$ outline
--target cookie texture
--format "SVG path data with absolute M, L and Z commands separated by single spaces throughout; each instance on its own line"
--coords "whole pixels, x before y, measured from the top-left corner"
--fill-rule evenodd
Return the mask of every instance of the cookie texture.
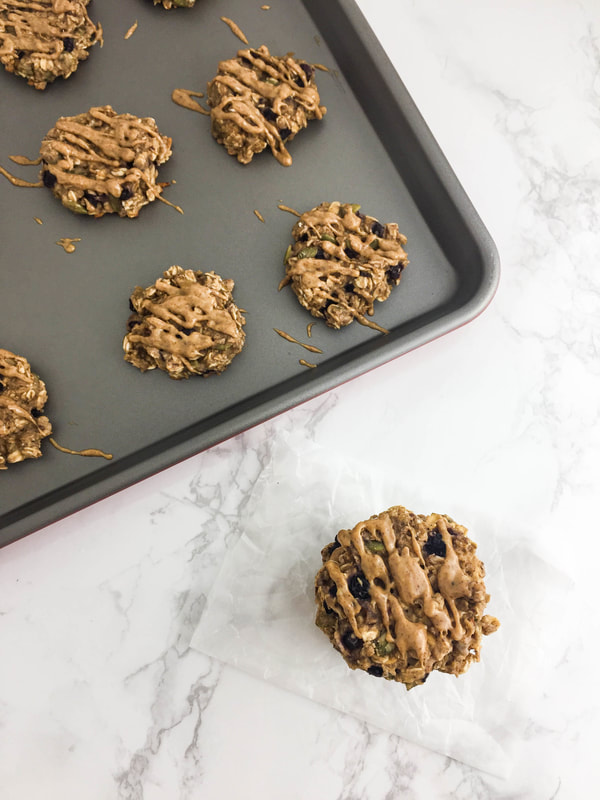
M 158 166 L 166 162 L 171 154 L 171 139 L 160 134 L 154 119 L 148 117 L 140 118 L 127 113 L 118 115 L 110 105 L 90 108 L 87 112 L 71 117 L 61 117 L 43 139 L 40 150 L 41 164 L 41 179 L 63 205 L 75 213 L 99 217 L 109 213 L 131 218 L 137 217 L 141 208 L 160 196 L 164 188 L 157 182 Z
M 483 613 L 489 599 L 484 583 L 485 569 L 476 555 L 476 546 L 467 535 L 467 530 L 447 516 L 438 514 L 417 515 L 401 506 L 396 506 L 337 534 L 335 541 L 322 550 L 323 565 L 317 574 L 315 584 L 317 609 L 316 624 L 328 637 L 350 668 L 365 670 L 371 675 L 404 683 L 408 689 L 423 684 L 433 669 L 460 676 L 473 662 L 479 660 L 482 637 L 498 630 L 499 620 Z
M 320 104 L 320 97 L 314 78 L 315 71 L 313 66 L 290 55 L 282 57 L 272 56 L 264 45 L 256 49 L 239 50 L 236 57 L 219 63 L 217 76 L 208 83 L 207 99 L 211 110 L 211 130 L 215 139 L 243 164 L 248 164 L 256 154 L 268 147 L 281 164 L 288 166 L 293 162 L 286 146 L 310 120 L 323 118 L 326 108 Z
M 205 376 L 223 372 L 243 347 L 245 339 L 243 328 L 245 318 L 232 299 L 233 280 L 224 280 L 213 272 L 192 271 L 176 265 L 170 267 L 153 285 L 146 288 L 136 287 L 130 299 L 130 306 L 133 312 L 128 321 L 128 331 L 123 342 L 126 360 L 143 371 L 158 368 L 168 373 L 171 378 L 181 379 L 196 375 Z
M 92 22 L 87 13 L 88 0 L 36 0 L 32 3 L 25 0 L 0 0 L 0 59 L 6 70 L 26 79 L 29 84 L 40 91 L 57 78 L 68 78 L 89 55 L 89 49 L 98 42 L 102 43 L 102 27 Z
M 180 8 L 178 7 L 190 8 L 195 5 L 196 0 L 153 0 L 154 5 L 162 5 L 165 9 Z
M 38 458 L 42 455 L 40 447 L 41 440 L 52 433 L 52 427 L 47 417 L 42 414 L 47 400 L 47 392 L 44 382 L 33 372 L 27 360 L 4 349 L 0 349 L 0 470 L 7 469 L 8 465 L 32 458 Z
M 375 301 L 382 302 L 388 298 L 393 287 L 399 283 L 408 259 L 404 247 L 407 241 L 395 223 L 382 224 L 374 218 L 361 213 L 359 205 L 337 202 L 325 202 L 300 216 L 292 231 L 294 241 L 285 255 L 285 277 L 279 287 L 290 284 L 300 303 L 315 317 L 324 319 L 328 326 L 336 330 L 355 321 L 382 331 L 386 330 L 366 318 L 373 315 Z

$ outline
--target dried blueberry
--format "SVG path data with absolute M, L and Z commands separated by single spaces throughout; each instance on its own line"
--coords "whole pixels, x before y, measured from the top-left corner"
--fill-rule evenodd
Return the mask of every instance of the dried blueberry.
M 304 87 L 305 83 L 302 77 L 298 75 L 295 75 L 293 79 L 295 84 L 300 87 Z
M 300 66 L 304 72 L 308 81 L 310 81 L 314 74 L 314 69 L 311 64 L 304 63 L 300 63 Z
M 273 123 L 277 121 L 278 115 L 273 111 L 271 107 L 267 106 L 259 108 L 266 120 Z
M 121 201 L 125 201 L 133 197 L 133 192 L 131 188 L 129 186 L 125 185 L 122 189 L 121 193 L 120 198 Z
M 323 607 L 324 611 L 329 615 L 334 614 L 336 613 L 325 603 L 324 602 Z
M 348 293 L 352 293 L 353 292 L 355 287 L 353 282 L 347 282 L 344 286 L 344 292 Z
M 424 552 L 428 555 L 436 555 L 442 557 L 446 557 L 446 545 L 441 534 L 438 530 L 435 530 L 430 533 L 426 542 L 423 547 Z
M 304 242 L 308 241 L 309 237 L 308 233 L 304 232 L 301 236 L 298 237 L 297 241 Z
M 404 267 L 401 261 L 399 263 L 390 267 L 387 271 L 386 276 L 388 283 L 393 284 L 397 283 L 399 280 Z
M 385 229 L 383 225 L 378 221 L 374 221 L 371 226 L 371 230 L 373 234 L 379 237 L 384 237 L 385 233 Z
M 31 410 L 31 414 L 34 418 L 38 418 L 42 416 L 42 411 L 39 410 L 35 408 Z
M 376 677 L 382 677 L 383 675 L 383 667 L 379 665 L 373 665 L 367 669 L 368 674 L 369 674 Z
M 344 247 L 344 252 L 348 258 L 353 259 L 358 259 L 359 257 L 359 253 L 355 250 L 349 246 Z
M 64 37 L 63 40 L 64 51 L 69 53 L 73 51 L 75 47 L 75 39 L 71 37 Z
M 92 192 L 85 191 L 83 195 L 84 199 L 85 199 L 93 206 L 95 207 L 100 203 L 98 195 Z
M 361 639 L 360 639 L 350 630 L 344 634 L 341 638 L 341 643 L 346 649 L 351 651 L 359 649 L 363 643 Z
M 317 259 L 326 259 L 326 255 L 322 248 L 318 247 L 316 253 L 314 257 Z
M 281 129 L 280 130 L 280 135 L 282 139 L 287 139 L 292 133 L 291 129 L 285 127 Z
M 42 171 L 42 180 L 44 185 L 48 188 L 53 188 L 57 181 L 56 176 L 52 173 L 46 170 Z
M 362 600 L 366 600 L 370 598 L 369 583 L 363 572 L 358 572 L 350 578 L 348 582 L 348 588 L 352 595 L 357 599 Z

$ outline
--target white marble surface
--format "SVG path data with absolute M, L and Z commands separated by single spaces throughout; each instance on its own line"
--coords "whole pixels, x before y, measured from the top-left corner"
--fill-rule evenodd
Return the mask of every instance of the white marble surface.
M 597 265 L 600 241 L 600 8 L 595 0 L 420 0 L 360 0 L 360 4 L 497 244 L 503 267 L 500 289 L 488 310 L 469 325 L 273 420 L 0 551 L 0 796 L 2 800 L 212 798 L 389 800 L 395 798 L 566 800 L 594 796 L 600 777 L 596 747 L 600 708 L 595 668 L 599 660 L 594 500 L 600 488 L 600 280 Z M 459 510 L 520 538 L 565 578 L 546 586 L 553 643 L 526 711 L 526 725 L 508 778 L 493 777 L 231 668 L 190 648 L 190 640 L 223 557 L 243 528 L 249 494 L 278 442 L 291 436 L 299 449 L 317 446 L 337 458 L 355 456 L 417 487 L 433 510 Z M 347 432 L 368 411 L 369 442 L 351 441 Z M 547 653 L 532 652 L 529 665 L 539 664 Z

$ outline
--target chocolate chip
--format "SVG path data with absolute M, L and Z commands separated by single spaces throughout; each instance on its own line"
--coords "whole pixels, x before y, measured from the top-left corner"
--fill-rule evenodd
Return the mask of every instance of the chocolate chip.
M 39 410 L 35 408 L 31 410 L 31 414 L 34 418 L 38 418 L 42 416 L 42 411 Z
M 48 188 L 53 188 L 57 182 L 57 179 L 55 175 L 49 171 L 45 170 L 42 173 L 42 181 L 44 185 Z
M 186 327 L 182 327 L 181 329 L 184 334 L 189 336 L 190 335 L 195 331 L 191 328 Z
M 347 650 L 351 651 L 359 649 L 363 644 L 362 640 L 355 636 L 355 634 L 351 631 L 347 631 L 341 638 L 341 643 Z
M 379 665 L 373 665 L 367 669 L 368 674 L 369 674 L 376 677 L 382 677 L 383 675 L 383 667 Z
M 75 47 L 75 39 L 71 37 L 64 37 L 63 40 L 64 51 L 69 53 L 73 51 Z
M 348 587 L 350 592 L 356 599 L 363 600 L 371 599 L 370 598 L 369 582 L 363 572 L 358 572 L 350 578 L 348 582 Z
M 348 258 L 353 259 L 358 259 L 359 257 L 359 253 L 355 250 L 349 246 L 348 246 L 344 248 L 344 252 Z
M 385 236 L 385 229 L 383 225 L 377 221 L 373 221 L 371 228 L 372 233 L 381 238 Z
M 343 290 L 343 291 L 347 293 L 351 293 L 353 292 L 355 287 L 353 282 L 349 282 L 344 285 Z
M 442 557 L 446 557 L 446 545 L 441 534 L 438 530 L 435 530 L 430 533 L 426 542 L 423 547 L 424 552 L 428 555 L 436 555 Z

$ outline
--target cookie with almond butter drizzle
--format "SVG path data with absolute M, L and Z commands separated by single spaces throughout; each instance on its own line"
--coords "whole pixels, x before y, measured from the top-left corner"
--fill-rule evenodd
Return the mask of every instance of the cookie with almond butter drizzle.
M 165 9 L 180 8 L 178 7 L 188 8 L 192 8 L 195 4 L 196 0 L 153 0 L 154 5 L 162 5 Z
M 467 535 L 467 530 L 447 516 L 438 514 L 417 515 L 399 505 L 337 534 L 335 541 L 322 550 L 323 565 L 317 574 L 315 584 L 317 609 L 316 622 L 352 669 L 362 669 L 374 676 L 405 683 L 407 690 L 423 683 L 434 669 L 459 676 L 475 661 L 479 661 L 482 637 L 496 631 L 500 623 L 495 617 L 483 613 L 489 600 L 484 583 L 485 568 L 476 555 L 476 546 Z
M 136 287 L 130 298 L 131 315 L 128 321 L 128 331 L 123 342 L 126 360 L 143 371 L 158 368 L 168 373 L 170 378 L 181 379 L 196 375 L 206 376 L 223 372 L 242 349 L 245 339 L 243 328 L 245 318 L 233 300 L 234 280 L 224 280 L 213 272 L 194 271 L 173 265 L 154 284 L 146 288 Z
M 87 13 L 88 0 L 37 0 L 30 2 L 23 0 L 0 0 L 0 60 L 8 71 L 26 79 L 35 88 L 41 90 L 58 77 L 68 78 L 89 55 L 89 49 L 98 42 L 102 43 L 102 27 L 92 22 Z
M 122 217 L 136 218 L 141 208 L 156 199 L 162 200 L 163 185 L 157 182 L 159 166 L 170 158 L 172 140 L 160 133 L 153 117 L 140 118 L 130 114 L 118 114 L 108 104 L 72 117 L 61 117 L 43 139 L 40 150 L 42 181 L 64 206 L 75 213 L 100 217 L 108 213 L 115 213 Z
M 50 421 L 42 413 L 48 398 L 45 384 L 31 369 L 29 362 L 24 358 L 0 347 L 0 470 L 7 469 L 8 465 L 32 458 L 38 458 L 42 455 L 40 445 L 43 438 L 50 436 L 52 429 Z
M 312 119 L 322 119 L 327 110 L 320 102 L 320 97 L 314 78 L 315 71 L 312 65 L 297 59 L 291 54 L 282 57 L 272 56 L 265 45 L 258 48 L 240 50 L 234 58 L 219 62 L 217 75 L 208 84 L 207 98 L 211 111 L 211 131 L 215 139 L 243 164 L 248 164 L 256 154 L 268 147 L 277 160 L 286 167 L 292 164 L 292 158 L 286 146 Z
M 300 303 L 315 317 L 324 319 L 329 327 L 337 329 L 356 321 L 385 333 L 385 329 L 368 319 L 374 312 L 374 301 L 382 302 L 388 298 L 393 287 L 399 283 L 408 259 L 404 247 L 407 241 L 395 223 L 382 224 L 374 218 L 363 214 L 357 204 L 325 202 L 300 216 L 292 230 L 294 244 L 289 246 L 284 261 L 287 272 L 279 287 L 290 284 Z

